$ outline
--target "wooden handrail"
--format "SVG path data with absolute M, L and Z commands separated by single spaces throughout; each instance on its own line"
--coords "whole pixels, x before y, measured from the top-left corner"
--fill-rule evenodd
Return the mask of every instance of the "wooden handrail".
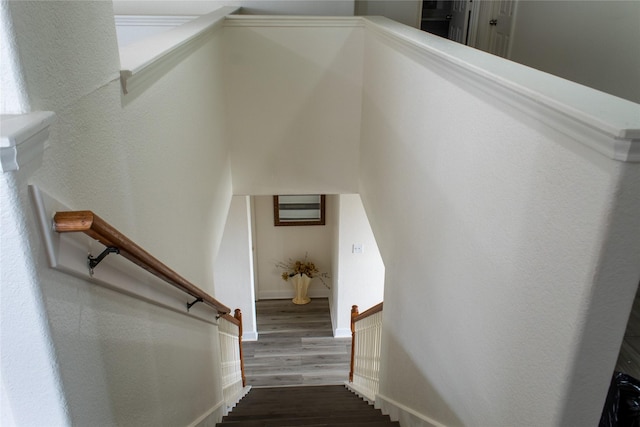
M 57 212 L 54 217 L 54 230 L 60 233 L 73 232 L 82 232 L 108 247 L 116 247 L 122 256 L 151 273 L 172 285 L 217 310 L 218 314 L 228 314 L 232 310 L 194 285 L 154 257 L 91 211 L 70 211 L 68 212 Z
M 354 369 L 355 349 L 355 341 L 356 337 L 355 332 L 355 323 L 370 316 L 383 310 L 383 301 L 362 313 L 359 313 L 357 305 L 353 305 L 351 311 L 351 324 L 350 324 L 352 336 L 352 340 L 350 362 L 349 382 L 353 382 Z
M 231 323 L 235 324 L 236 325 L 240 328 L 241 325 L 240 324 L 239 320 L 229 314 L 225 314 L 221 316 L 223 318 Z
M 372 315 L 379 312 L 383 310 L 383 302 L 380 303 L 370 308 L 364 312 L 356 315 L 352 320 L 354 323 Z M 353 306 L 357 310 L 358 306 Z M 352 314 L 353 312 L 353 307 L 352 309 Z

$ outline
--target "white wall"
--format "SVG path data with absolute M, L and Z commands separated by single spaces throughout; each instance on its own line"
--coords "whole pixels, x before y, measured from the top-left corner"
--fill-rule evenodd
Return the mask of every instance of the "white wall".
M 273 194 L 272 190 L 359 189 L 386 266 L 385 321 L 381 400 L 398 402 L 419 414 L 447 425 L 591 425 L 597 422 L 638 281 L 639 164 L 615 162 L 580 143 L 583 134 L 555 130 L 536 114 L 547 110 L 547 96 L 526 115 L 485 86 L 474 88 L 471 75 L 517 65 L 480 54 L 471 71 L 451 72 L 434 58 L 452 58 L 464 65 L 463 45 L 440 45 L 440 53 L 413 58 L 420 45 L 398 51 L 395 37 L 367 35 L 364 94 L 361 98 L 362 28 L 294 28 L 268 28 L 228 27 L 179 63 L 162 70 L 144 91 L 121 97 L 111 6 L 102 2 L 10 2 L 30 108 L 55 110 L 58 116 L 42 168 L 2 175 L 3 202 L 10 201 L 11 211 L 2 214 L 2 229 L 17 232 L 2 249 L 2 304 L 19 328 L 38 338 L 30 347 L 15 334 L 2 334 L 3 393 L 8 392 L 14 422 L 40 424 L 21 410 L 32 402 L 33 390 L 19 378 L 34 358 L 16 358 L 16 351 L 36 349 L 35 372 L 46 376 L 41 392 L 46 408 L 59 423 L 180 425 L 191 423 L 221 400 L 215 327 L 49 270 L 26 198 L 26 183 L 35 183 L 72 208 L 91 208 L 176 270 L 213 294 L 213 265 L 231 198 L 231 180 L 221 90 L 236 96 L 226 111 L 238 149 L 234 152 L 239 194 Z M 286 239 L 271 230 L 274 249 L 259 257 L 282 287 L 274 261 L 306 252 L 325 270 L 330 270 L 335 229 L 320 236 Z M 33 319 L 19 316 L 23 303 L 44 304 L 46 318 Z M 329 249 L 325 257 L 308 250 L 309 243 Z M 225 60 L 229 65 L 224 82 L 219 69 Z M 220 58 L 223 43 L 229 41 L 228 57 Z M 426 46 L 438 44 L 425 33 Z M 270 196 L 262 208 L 272 212 Z M 44 314 L 29 305 L 30 315 Z M 30 289 L 26 299 L 17 291 Z
M 119 47 L 121 48 L 143 39 L 171 30 L 198 17 L 195 16 L 129 16 L 117 15 L 114 17 L 116 28 L 116 33 Z
M 244 20 L 228 20 L 225 25 L 227 88 L 229 96 L 228 115 L 229 136 L 232 142 L 232 162 L 234 194 L 270 195 L 275 194 L 332 194 L 357 192 L 359 128 L 362 60 L 362 29 L 331 25 L 317 26 L 307 20 L 304 29 L 294 20 L 250 27 L 238 26 L 250 21 Z
M 355 0 L 355 15 L 364 16 L 383 16 L 396 21 L 416 28 L 420 28 L 420 21 L 422 9 L 422 0 Z
M 383 301 L 384 283 L 384 265 L 373 233 L 359 195 L 339 195 L 339 217 L 337 238 L 334 248 L 338 260 L 332 293 L 332 315 L 334 336 L 351 337 L 350 324 L 350 313 L 352 305 L 358 305 L 360 313 Z M 353 245 L 361 245 L 362 253 L 354 253 Z
M 276 263 L 281 261 L 286 262 L 290 259 L 301 260 L 308 254 L 308 260 L 312 261 L 321 272 L 331 272 L 333 225 L 336 220 L 328 217 L 326 226 L 274 226 L 273 211 L 273 196 L 255 196 L 256 238 L 255 243 L 256 247 L 258 270 L 257 274 L 258 280 L 256 293 L 259 299 L 284 299 L 293 298 L 295 294 L 291 283 L 282 279 L 280 274 L 284 271 L 276 268 Z M 309 297 L 328 297 L 329 293 L 328 287 L 332 286 L 333 279 L 324 279 L 327 287 L 316 277 L 311 283 L 309 290 Z M 327 212 L 331 212 L 331 197 L 327 197 Z
M 240 308 L 243 316 L 243 340 L 257 340 L 257 330 L 255 314 L 254 279 L 253 264 L 253 237 L 251 231 L 251 209 L 249 196 L 233 196 L 227 217 L 225 229 L 218 254 L 214 266 L 214 275 L 216 294 L 217 298 L 233 309 Z
M 2 96 L 0 96 L 0 110 L 1 114 L 18 114 L 27 112 L 28 108 L 25 90 L 21 75 L 20 64 L 15 51 L 15 44 L 12 36 L 11 19 L 9 13 L 7 2 L 0 2 L 0 20 L 3 24 L 0 30 L 0 65 L 1 69 L 0 78 L 0 87 Z
M 638 80 L 640 68 L 640 2 L 636 1 L 525 1 L 518 2 L 511 58 L 512 60 L 635 102 L 640 104 L 640 84 Z
M 222 234 L 231 195 L 230 171 L 223 124 L 220 62 L 221 36 L 214 36 L 179 63 L 159 74 L 144 91 L 121 97 L 118 52 L 111 4 L 107 2 L 9 2 L 17 51 L 21 61 L 30 109 L 53 110 L 57 115 L 43 163 L 37 171 L 29 168 L 2 175 L 3 193 L 7 191 L 11 215 L 3 216 L 2 231 L 13 229 L 21 233 L 3 249 L 2 304 L 10 308 L 11 323 L 2 323 L 2 358 L 3 392 L 8 392 L 14 420 L 18 425 L 66 424 L 64 416 L 74 425 L 186 425 L 206 416 L 221 400 L 217 327 L 49 269 L 27 197 L 27 183 L 33 183 L 73 209 L 91 209 L 165 263 L 209 293 L 214 291 L 212 266 Z M 51 345 L 50 351 L 14 353 L 33 349 L 13 334 L 4 334 L 14 321 L 25 337 L 33 336 L 39 346 Z M 39 302 L 45 307 L 40 322 L 20 313 L 24 306 Z M 48 355 L 47 368 L 37 389 L 23 375 L 42 372 L 41 355 Z M 36 394 L 45 414 L 55 415 L 43 423 L 33 405 Z M 59 411 L 49 410 L 58 386 L 64 401 L 57 404 Z M 11 290 L 34 289 L 27 300 Z M 4 265 L 18 265 L 5 274 Z
M 117 14 L 134 15 L 200 15 L 208 13 L 222 6 L 242 6 L 242 13 L 258 15 L 309 15 L 332 16 L 346 16 L 353 15 L 354 7 L 354 0 L 327 0 L 319 1 L 297 0 L 257 0 L 251 1 L 239 0 L 235 1 L 211 0 L 173 0 L 165 1 L 129 0 L 114 0 L 114 9 Z
M 527 113 L 521 112 L 504 92 L 488 90 L 483 79 L 476 88 L 472 75 L 434 54 L 416 55 L 420 48 L 399 50 L 393 37 L 378 36 L 373 32 L 366 37 L 361 159 L 361 195 L 383 257 L 386 270 L 383 345 L 380 397 L 383 406 L 410 408 L 424 424 L 508 426 L 541 425 L 594 425 L 598 422 L 639 277 L 639 204 L 640 164 L 615 161 L 583 145 L 584 134 L 555 131 L 553 121 L 545 122 L 538 103 Z M 513 77 L 501 73 L 498 82 L 522 76 L 525 68 L 432 36 L 402 29 L 403 33 L 463 65 L 468 59 L 473 70 L 492 70 L 483 75 L 509 70 Z M 592 91 L 558 83 L 558 93 L 591 97 Z M 408 411 L 400 421 L 414 426 Z M 541 74 L 523 84 L 529 88 Z M 625 102 L 625 111 L 633 111 L 633 106 Z

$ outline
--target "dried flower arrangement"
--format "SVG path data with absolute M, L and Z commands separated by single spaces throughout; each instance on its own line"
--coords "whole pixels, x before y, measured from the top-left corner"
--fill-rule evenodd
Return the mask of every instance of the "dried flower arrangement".
M 304 274 L 311 278 L 317 277 L 328 289 L 329 287 L 323 279 L 329 279 L 330 275 L 325 272 L 320 272 L 317 268 L 314 263 L 308 260 L 308 254 L 305 253 L 305 256 L 303 260 L 295 260 L 290 259 L 285 262 L 281 261 L 276 263 L 276 267 L 279 269 L 284 270 L 281 275 L 282 279 L 286 281 L 293 276 L 300 274 Z

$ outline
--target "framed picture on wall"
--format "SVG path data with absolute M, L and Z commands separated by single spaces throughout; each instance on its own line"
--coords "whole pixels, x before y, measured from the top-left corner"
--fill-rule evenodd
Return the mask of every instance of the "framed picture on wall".
M 274 212 L 274 226 L 295 226 L 318 225 L 325 225 L 325 195 L 279 195 L 273 196 Z

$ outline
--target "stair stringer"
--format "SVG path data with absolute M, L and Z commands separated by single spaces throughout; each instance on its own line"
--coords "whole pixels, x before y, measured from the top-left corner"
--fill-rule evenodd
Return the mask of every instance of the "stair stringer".
M 371 396 L 361 389 L 356 385 L 353 383 L 346 381 L 345 380 L 344 384 L 347 389 L 356 395 L 370 404 L 375 406 L 375 396 Z
M 238 398 L 233 405 L 227 406 L 225 407 L 224 412 L 224 416 L 228 415 L 239 402 L 248 394 L 252 387 L 250 386 L 244 386 Z

